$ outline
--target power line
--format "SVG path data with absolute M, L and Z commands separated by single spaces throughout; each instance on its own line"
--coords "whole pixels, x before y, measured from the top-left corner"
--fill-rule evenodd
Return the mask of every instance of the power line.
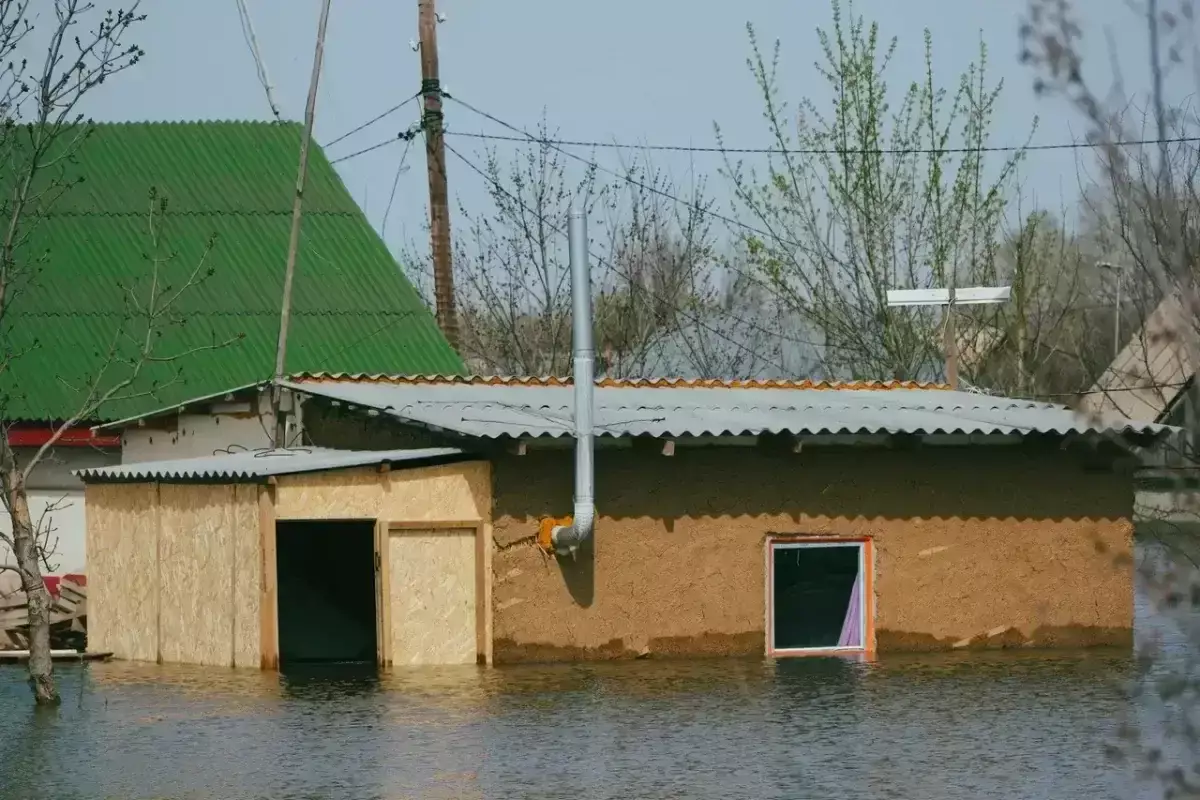
M 652 185 L 637 180 L 631 176 L 614 171 L 563 148 L 569 146 L 610 146 L 599 142 L 559 140 L 536 136 L 443 91 L 443 96 L 497 124 L 522 136 L 503 137 L 480 134 L 454 134 L 476 138 L 535 143 L 548 146 L 584 165 L 610 175 L 658 196 L 692 208 L 699 212 L 773 240 L 799 247 L 797 243 L 787 241 L 772 233 L 758 228 L 694 202 L 686 200 Z M 524 203 L 454 148 L 445 145 L 457 158 L 529 213 L 540 219 L 559 235 L 565 235 L 564 231 L 529 208 Z M 860 348 L 833 345 L 792 337 L 781 332 L 769 331 L 744 319 L 735 318 L 740 322 L 768 335 L 799 344 L 856 353 Z M 1018 147 L 986 147 L 978 148 L 938 150 L 843 151 L 839 152 L 903 152 L 926 153 L 991 151 L 1004 152 L 1023 149 Z M 748 353 L 769 363 L 770 359 L 681 311 L 693 322 Z M 797 150 L 791 151 L 742 148 L 736 150 L 726 149 L 721 152 L 774 153 L 835 153 L 840 151 Z M 1071 149 L 1106 146 L 1105 142 L 1034 146 L 1029 149 Z M 622 274 L 609 262 L 593 254 L 597 261 L 644 291 L 643 287 Z M 1122 146 L 1130 146 L 1160 143 L 1164 140 L 1142 140 L 1107 143 Z M 729 265 L 732 271 L 767 289 L 771 288 L 756 277 Z M 717 148 L 658 147 L 648 149 L 711 152 Z M 1200 136 L 1167 140 L 1179 143 L 1200 141 Z M 388 140 L 361 151 L 366 152 L 390 144 L 393 140 Z M 615 144 L 611 147 L 633 148 L 636 146 Z M 1085 311 L 1088 307 L 1078 307 L 1072 311 Z M 782 371 L 787 372 L 781 365 L 771 364 Z M 338 160 L 355 157 L 355 153 Z
M 517 127 L 479 109 L 460 99 L 447 94 L 447 98 L 480 115 L 502 126 L 523 134 L 525 141 L 544 143 L 561 153 L 589 167 L 605 173 L 664 198 L 689 207 L 727 223 L 750 231 L 764 237 L 797 247 L 798 243 L 785 241 L 778 236 L 696 203 L 686 200 L 652 185 L 639 181 L 631 176 L 608 169 L 594 162 L 560 147 L 553 140 L 539 139 Z M 778 337 L 782 340 L 808 346 L 853 353 L 862 351 L 858 347 L 834 345 L 812 341 L 765 329 L 747 320 L 737 318 L 739 322 L 749 326 L 762 333 Z M 516 202 L 522 205 L 518 199 L 456 151 L 452 150 L 457 157 Z M 757 277 L 730 264 L 726 267 L 736 274 L 769 291 L 775 290 Z M 525 207 L 525 210 L 540 218 L 538 214 Z M 1097 306 L 1104 309 L 1108 306 Z
M 341 157 L 331 160 L 330 164 L 336 164 L 379 149 L 397 142 L 402 141 L 409 143 L 422 131 L 423 127 L 420 123 L 415 123 L 410 128 L 397 134 L 393 137 L 370 146 Z
M 726 223 L 795 248 L 802 247 L 799 243 L 787 240 L 773 233 L 746 223 L 695 202 L 684 199 L 653 185 L 640 181 L 628 174 L 615 171 L 568 150 L 562 149 L 558 141 L 535 136 L 520 128 L 446 93 L 447 98 L 495 123 L 522 135 L 524 141 L 546 145 L 590 168 L 609 175 L 646 191 L 690 208 Z M 730 266 L 734 272 L 769 290 L 773 288 L 763 283 L 754 276 Z M 1177 139 L 1172 141 L 1200 141 L 1200 136 L 1186 139 Z M 523 141 L 514 136 L 505 139 L 515 141 Z M 1077 306 L 1072 310 L 1085 310 L 1086 306 Z M 1108 309 L 1107 305 L 1099 305 L 1096 309 Z M 1101 146 L 1097 143 L 1079 146 Z M 1140 142 L 1126 142 L 1128 146 Z M 1061 145 L 1064 149 L 1075 145 Z M 993 148 L 999 150 L 1014 148 Z M 820 151 L 806 151 L 811 153 Z
M 274 90 L 270 80 L 265 62 L 262 57 L 258 44 L 253 22 L 245 0 L 236 0 L 243 36 L 254 60 L 259 81 L 265 93 L 269 106 L 274 117 L 278 123 L 282 120 L 280 108 L 274 96 Z
M 523 201 L 450 145 L 446 143 L 445 148 L 454 155 L 470 169 L 553 231 L 561 236 L 567 235 L 565 230 L 526 205 Z M 788 370 L 749 347 L 702 322 L 682 309 L 676 309 L 680 314 L 687 318 L 694 324 L 705 329 L 748 354 L 780 370 L 780 374 L 786 374 Z M 625 275 L 610 262 L 589 250 L 589 255 L 599 263 L 627 281 L 629 285 L 645 292 L 648 291 L 629 276 Z
M 402 136 L 398 135 L 383 141 L 341 157 L 331 160 L 329 164 L 336 164 L 365 154 L 395 143 L 402 140 Z
M 386 244 L 386 227 L 393 204 L 400 178 L 405 170 L 405 164 L 407 156 L 411 146 L 411 140 L 409 138 L 399 160 L 395 174 L 393 183 L 381 225 L 381 237 L 384 238 Z
M 562 154 L 598 171 L 625 181 L 644 190 L 688 207 L 731 225 L 742 228 L 758 235 L 798 249 L 802 247 L 800 243 L 786 240 L 770 232 L 760 229 L 729 216 L 676 196 L 657 187 L 637 180 L 628 174 L 623 174 L 604 167 L 591 160 L 544 140 L 540 140 L 522 129 L 475 107 L 468 103 L 446 93 L 447 98 L 483 117 L 514 132 L 525 136 L 526 140 L 536 143 L 544 143 Z
M 358 126 L 325 144 L 321 147 L 328 148 L 376 123 L 399 110 L 412 101 L 421 96 L 419 91 L 406 99 Z M 348 158 L 378 148 L 368 148 L 343 158 Z M 376 147 L 391 142 L 382 143 Z
M 514 136 L 456 131 L 446 131 L 447 135 L 487 140 L 518 142 L 532 141 L 551 146 L 691 153 L 803 155 L 830 155 L 853 154 L 880 155 L 993 153 L 1090 149 L 1108 147 L 1130 147 L 1169 144 L 1200 143 L 1200 137 L 1182 137 L 1165 139 L 1125 140 L 1110 142 L 1083 142 L 950 148 L 892 148 L 874 149 L 854 148 L 832 149 L 810 148 L 732 148 L 716 146 L 704 147 L 677 145 L 637 145 L 602 141 L 554 139 L 545 137 Z M 469 108 L 464 102 L 447 94 L 445 96 Z

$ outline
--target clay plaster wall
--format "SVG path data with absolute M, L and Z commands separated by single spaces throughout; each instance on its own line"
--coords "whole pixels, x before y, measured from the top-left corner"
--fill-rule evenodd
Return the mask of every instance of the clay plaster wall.
M 599 451 L 596 456 L 598 517 L 593 551 L 565 564 L 544 556 L 533 541 L 539 517 L 571 513 L 571 453 L 532 451 L 495 460 L 494 646 L 496 662 L 681 654 L 753 654 L 764 652 L 764 542 L 770 534 L 874 537 L 877 645 L 880 651 L 984 646 L 1129 644 L 1132 625 L 1132 487 L 1129 479 L 1106 473 L 1085 473 L 1071 455 L 1056 450 L 931 448 L 913 451 L 806 451 L 802 454 L 770 455 L 748 448 L 679 449 L 673 457 L 628 451 Z
M 261 573 L 256 485 L 93 484 L 87 487 L 87 534 L 89 559 L 89 649 L 113 652 L 115 657 L 132 660 L 231 666 L 259 666 L 259 585 Z

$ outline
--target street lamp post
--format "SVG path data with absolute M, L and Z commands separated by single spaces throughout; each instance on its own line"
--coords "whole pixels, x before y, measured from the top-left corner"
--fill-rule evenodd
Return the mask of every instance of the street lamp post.
M 1122 348 L 1120 334 L 1122 291 L 1123 286 L 1124 266 L 1105 261 L 1095 263 L 1097 268 L 1111 271 L 1115 276 L 1116 285 L 1115 292 L 1114 317 L 1114 362 L 1119 355 Z

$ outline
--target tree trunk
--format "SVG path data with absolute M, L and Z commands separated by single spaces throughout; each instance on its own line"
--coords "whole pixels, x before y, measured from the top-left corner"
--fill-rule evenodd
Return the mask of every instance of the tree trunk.
M 60 699 L 54 682 L 49 633 L 50 625 L 50 597 L 40 570 L 41 562 L 36 532 L 29 510 L 26 488 L 20 471 L 14 468 L 9 474 L 10 505 L 14 552 L 28 604 L 30 652 L 28 664 L 29 679 L 36 703 L 40 705 L 57 704 Z

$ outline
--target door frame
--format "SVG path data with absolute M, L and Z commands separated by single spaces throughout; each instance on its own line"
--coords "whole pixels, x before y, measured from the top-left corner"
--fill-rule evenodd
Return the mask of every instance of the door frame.
M 465 530 L 472 531 L 476 547 L 474 554 L 476 628 L 476 663 L 483 665 L 492 666 L 492 611 L 491 598 L 492 572 L 489 527 L 483 520 L 381 520 L 376 521 L 375 531 L 377 624 L 378 628 L 379 664 L 386 667 L 393 666 L 393 644 L 391 634 L 391 581 L 388 550 L 393 533 L 423 530 Z
M 789 535 L 769 535 L 764 543 L 765 611 L 765 627 L 764 646 L 766 655 L 770 657 L 795 657 L 841 655 L 846 654 L 874 656 L 876 648 L 874 572 L 874 543 L 871 537 L 844 537 Z M 845 547 L 856 546 L 859 550 L 859 568 L 862 579 L 860 590 L 862 594 L 862 646 L 854 648 L 831 647 L 811 648 L 776 648 L 774 642 L 774 554 L 777 549 L 793 549 L 827 547 Z

